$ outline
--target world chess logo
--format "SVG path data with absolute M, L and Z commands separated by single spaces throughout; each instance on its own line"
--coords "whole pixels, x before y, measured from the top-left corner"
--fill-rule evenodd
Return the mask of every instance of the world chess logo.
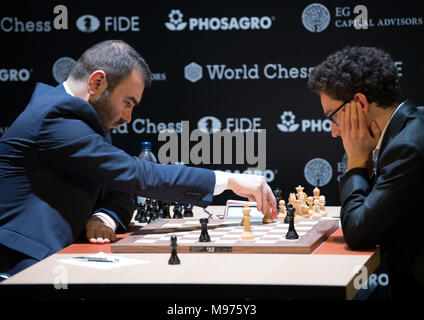
M 188 80 L 194 83 L 200 80 L 203 76 L 203 72 L 202 67 L 198 64 L 194 62 L 191 63 L 185 66 L 184 71 L 184 77 Z
M 183 22 L 183 15 L 180 10 L 176 9 L 172 9 L 168 16 L 169 18 L 169 22 L 166 22 L 165 25 L 166 26 L 168 30 L 175 31 L 180 31 L 184 29 L 187 25 L 187 22 Z
M 280 117 L 281 119 L 281 123 L 277 124 L 278 129 L 283 132 L 294 132 L 299 128 L 299 124 L 295 122 L 295 116 L 292 111 L 284 111 Z
M 75 64 L 75 60 L 69 57 L 62 57 L 57 60 L 54 64 L 52 69 L 52 73 L 54 78 L 58 83 L 62 83 L 63 82 L 67 79 L 73 68 Z
M 317 186 L 319 187 L 327 185 L 330 181 L 332 177 L 333 173 L 332 167 L 328 161 L 322 158 L 314 158 L 307 162 L 304 169 L 304 175 L 307 182 L 312 186 Z
M 222 129 L 222 125 L 221 121 L 217 118 L 212 116 L 207 116 L 200 119 L 197 124 L 198 128 L 199 129 L 204 132 L 210 134 L 212 134 Z
M 321 32 L 327 28 L 329 24 L 331 19 L 329 10 L 323 5 L 318 3 L 314 3 L 309 5 L 303 10 L 302 17 L 302 22 L 304 26 L 308 31 L 318 33 L 316 32 Z
M 77 19 L 76 24 L 77 28 L 81 31 L 86 33 L 90 33 L 94 32 L 99 29 L 100 25 L 100 22 L 98 18 L 92 15 L 83 15 Z

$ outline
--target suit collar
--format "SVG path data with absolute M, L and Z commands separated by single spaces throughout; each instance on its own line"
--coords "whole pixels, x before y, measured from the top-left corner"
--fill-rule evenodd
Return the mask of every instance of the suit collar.
M 417 111 L 415 104 L 408 100 L 405 100 L 393 116 L 390 121 L 386 128 L 386 129 L 381 145 L 379 152 L 381 154 L 382 150 L 384 150 L 385 146 L 390 142 L 393 137 L 397 135 L 404 126 L 406 121 L 411 114 Z

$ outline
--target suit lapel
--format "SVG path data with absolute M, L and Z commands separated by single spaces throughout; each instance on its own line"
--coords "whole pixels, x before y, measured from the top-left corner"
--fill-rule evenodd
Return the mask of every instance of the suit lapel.
M 409 116 L 413 113 L 417 111 L 415 104 L 408 100 L 406 100 L 401 107 L 397 110 L 387 127 L 378 153 L 380 155 L 382 154 L 385 148 L 389 143 L 401 130 L 404 126 Z M 378 174 L 378 169 L 380 166 L 380 157 L 377 163 L 377 176 Z

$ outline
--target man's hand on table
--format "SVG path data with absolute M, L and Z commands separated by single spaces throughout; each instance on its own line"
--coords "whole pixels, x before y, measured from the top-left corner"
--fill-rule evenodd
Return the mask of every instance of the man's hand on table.
M 103 221 L 99 217 L 93 216 L 86 222 L 86 236 L 90 243 L 97 244 L 103 244 L 112 242 L 116 241 L 116 235 L 113 229 L 105 225 Z

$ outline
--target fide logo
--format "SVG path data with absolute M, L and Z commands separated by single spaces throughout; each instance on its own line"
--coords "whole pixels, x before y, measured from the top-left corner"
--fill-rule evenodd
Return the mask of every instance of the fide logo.
M 283 132 L 292 132 L 296 131 L 299 127 L 299 123 L 295 123 L 295 116 L 292 111 L 284 111 L 280 117 L 281 119 L 281 123 L 277 124 L 278 129 Z
M 304 168 L 304 175 L 307 182 L 312 186 L 316 186 L 321 187 L 327 185 L 330 181 L 332 177 L 333 173 L 332 167 L 328 161 L 322 158 L 314 158 L 307 162 Z
M 207 116 L 200 119 L 197 124 L 198 128 L 199 129 L 203 132 L 210 134 L 212 134 L 222 129 L 222 125 L 221 121 L 217 118 L 212 116 Z
M 100 26 L 100 22 L 98 18 L 92 15 L 83 15 L 77 19 L 76 24 L 77 28 L 81 31 L 85 33 L 90 33 L 94 32 L 98 30 Z
M 73 68 L 75 64 L 75 60 L 69 57 L 62 57 L 57 60 L 54 64 L 52 69 L 52 73 L 54 78 L 58 83 L 62 83 L 63 82 L 67 79 Z
M 187 22 L 183 22 L 182 19 L 183 19 L 183 15 L 180 10 L 176 9 L 172 9 L 168 16 L 169 18 L 169 22 L 166 22 L 165 25 L 166 26 L 168 30 L 175 31 L 180 31 L 184 29 L 187 25 Z
M 198 64 L 194 62 L 191 63 L 184 67 L 184 76 L 185 78 L 193 83 L 194 83 L 200 80 L 203 76 L 203 72 L 202 67 Z
M 302 17 L 302 22 L 304 26 L 308 31 L 316 33 L 321 32 L 327 28 L 329 24 L 331 19 L 329 10 L 323 5 L 318 3 L 314 3 L 309 5 L 303 10 Z

